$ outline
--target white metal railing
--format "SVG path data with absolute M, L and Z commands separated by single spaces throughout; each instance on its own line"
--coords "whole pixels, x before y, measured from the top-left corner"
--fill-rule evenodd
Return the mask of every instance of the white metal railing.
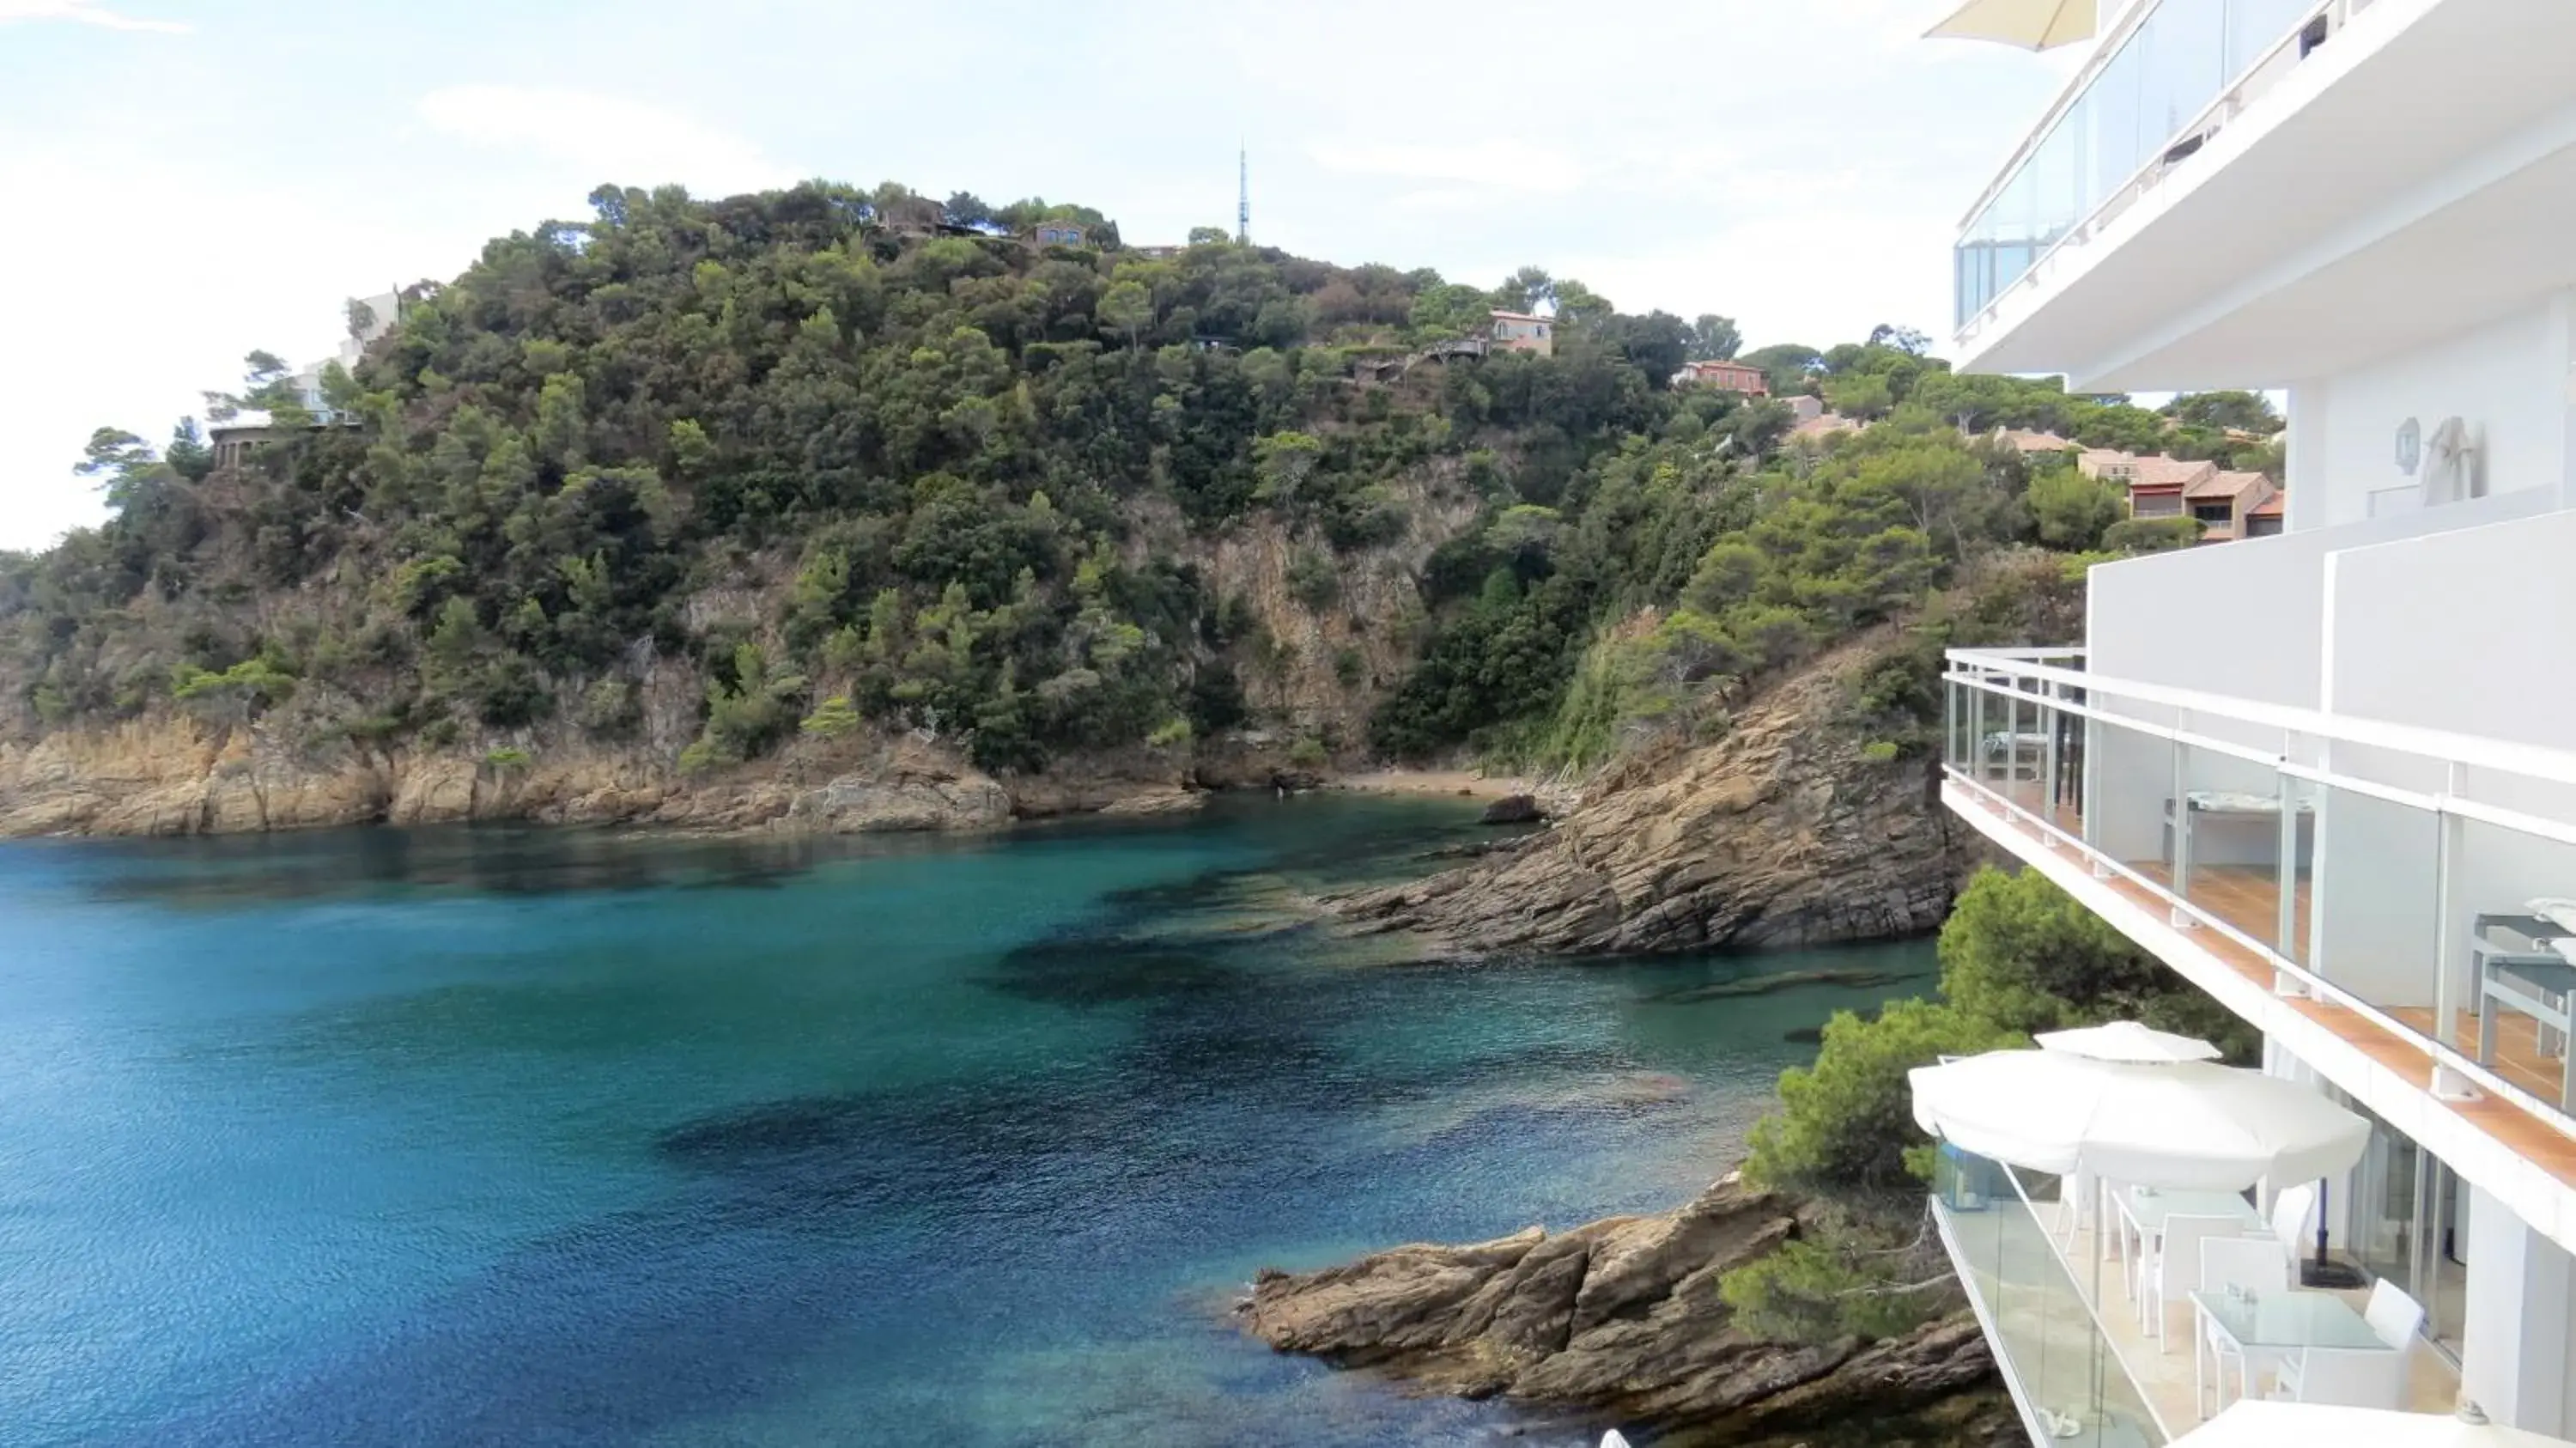
M 2182 750 L 2200 751 L 2261 766 L 2285 779 L 2407 807 L 2435 821 L 2436 1032 L 2449 1021 L 2448 985 L 2455 970 L 2458 843 L 2448 820 L 2476 822 L 2539 840 L 2576 848 L 2576 824 L 2468 797 L 2461 792 L 2470 767 L 2556 784 L 2576 784 L 2576 753 L 2103 676 L 2047 661 L 2078 658 L 2081 650 L 1949 649 L 1944 682 L 1969 700 L 1969 768 L 1948 761 L 1945 776 L 1993 807 L 2080 854 L 2099 876 L 2122 878 L 2162 900 L 2182 918 L 2252 952 L 2314 999 L 2340 1006 L 2424 1051 L 2431 1062 L 2576 1138 L 2576 1119 L 2456 1049 L 2441 1034 L 2428 1035 L 2292 956 L 2294 901 L 2286 877 L 2280 890 L 2279 936 L 2266 942 L 2189 897 Z M 2022 708 L 2063 715 L 2177 745 L 2173 796 L 2173 874 L 2170 882 L 2149 876 L 1988 783 L 1983 699 L 2007 700 L 2007 730 L 2018 730 Z M 2436 792 L 2409 789 L 2292 757 L 2299 740 L 2366 745 L 2441 767 L 2447 784 Z M 2195 717 L 2280 731 L 2279 748 L 2265 748 L 2191 727 Z M 2173 710 L 2173 724 L 2104 708 L 2105 699 Z M 2282 863 L 2295 867 L 2296 811 L 2282 807 Z M 2043 777 L 2057 787 L 2056 730 L 2048 729 Z M 1950 719 L 1944 749 L 1958 744 L 1960 719 Z M 2082 800 L 2089 836 L 2096 800 Z M 2008 779 L 2019 764 L 2007 758 Z
M 2151 21 L 2165 11 L 2163 0 L 2150 0 L 2132 10 L 2088 59 L 1961 220 L 1954 257 L 2028 248 L 2033 254 L 2010 278 L 1986 278 L 1973 307 L 1959 307 L 1953 337 L 1964 344 L 1984 330 L 2005 300 L 2053 271 L 2061 254 L 2088 243 L 2101 227 L 2122 213 L 2190 157 L 2172 155 L 2178 148 L 2195 143 L 2194 151 L 2274 85 L 2290 68 L 2282 62 L 2311 48 L 2306 38 L 2322 18 L 2330 38 L 2372 0 L 2316 0 L 2287 30 L 2251 58 L 2231 67 L 2229 80 L 2183 124 L 2147 150 L 2125 180 L 2097 197 L 2081 196 L 2054 236 L 2040 226 L 2020 242 L 1979 242 L 1972 234 L 1997 210 L 2010 188 L 2037 165 L 2041 154 Z M 1954 261 L 1954 286 L 1966 286 L 1960 266 Z

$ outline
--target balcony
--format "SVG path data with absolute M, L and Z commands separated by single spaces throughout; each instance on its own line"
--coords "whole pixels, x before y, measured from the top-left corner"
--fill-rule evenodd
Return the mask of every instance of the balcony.
M 2070 392 L 2291 387 L 2410 357 L 2576 283 L 2576 253 L 2562 244 L 2576 209 L 2576 148 L 2568 145 L 2566 56 L 2576 49 L 2576 8 L 2500 0 L 2145 0 L 2118 23 L 1967 215 L 1955 247 L 1956 357 L 1960 371 L 2066 374 Z
M 2105 675 L 2076 650 L 1960 651 L 1950 655 L 1944 800 L 1991 837 L 2056 878 L 2122 930 L 2552 1237 L 2576 1249 L 2576 1070 L 2570 1070 L 2566 1017 L 2576 970 L 2545 941 L 2570 932 L 2531 916 L 2533 899 L 2576 896 L 2576 755 L 2503 737 L 2467 735 Z M 2554 546 L 2576 518 L 2556 513 L 2515 526 Z M 2483 528 L 2448 550 L 2509 566 Z M 2269 659 L 2278 694 L 2299 694 L 2293 651 Z M 2097 582 L 2095 632 L 2120 632 Z M 2428 560 L 2411 550 L 2389 566 L 2421 570 Z M 2428 635 L 2425 647 L 2481 653 Z M 2359 588 L 2378 587 L 2369 568 L 2354 568 Z
M 2060 245 L 2077 245 L 2200 149 L 2220 126 L 2347 17 L 2352 0 L 2149 0 L 2122 19 L 1971 211 L 1955 249 L 1956 322 L 1965 341 L 1992 304 Z
M 2125 1268 L 2090 1216 L 2078 1220 L 2056 1177 L 2019 1170 L 1950 1148 L 1938 1155 L 1930 1211 L 1995 1355 L 1999 1369 L 2035 1443 L 2071 1443 L 2086 1448 L 2156 1448 L 2188 1432 L 2237 1394 L 2232 1375 L 2207 1371 L 2195 1350 L 2189 1306 L 2172 1305 L 2163 1342 L 2140 1316 Z M 2415 1411 L 2447 1412 L 2459 1392 L 2459 1377 L 2449 1364 L 2417 1343 L 2407 1359 L 2406 1406 Z M 2367 1294 L 2339 1294 L 2358 1311 Z

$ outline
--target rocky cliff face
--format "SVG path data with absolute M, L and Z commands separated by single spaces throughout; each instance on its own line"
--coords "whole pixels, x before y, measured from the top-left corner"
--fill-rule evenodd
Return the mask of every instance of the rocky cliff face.
M 1879 655 L 1864 641 L 1785 679 L 1739 712 L 1724 737 L 1707 745 L 1672 739 L 1630 755 L 1586 789 L 1584 801 L 1545 832 L 1423 881 L 1338 899 L 1333 907 L 1370 930 L 1413 930 L 1456 953 L 1616 954 L 1728 947 L 1792 946 L 1917 934 L 1936 929 L 1969 862 L 1967 841 L 1932 803 L 1934 766 L 1921 758 L 1873 762 L 1859 733 L 1838 723 L 1855 677 Z
M 1607 1219 L 1555 1235 L 1536 1227 L 1482 1244 L 1404 1246 L 1309 1275 L 1263 1270 L 1240 1314 L 1249 1330 L 1275 1348 L 1387 1373 L 1426 1390 L 1510 1401 L 1652 1428 L 1665 1445 L 1865 1444 L 1894 1448 L 2017 1443 L 2019 1431 L 1975 1321 L 1962 1311 L 1896 1341 L 1783 1344 L 1755 1339 L 1736 1328 L 1717 1288 L 1723 1274 L 1764 1254 L 1802 1230 L 1797 1204 L 1729 1176 L 1674 1213 Z

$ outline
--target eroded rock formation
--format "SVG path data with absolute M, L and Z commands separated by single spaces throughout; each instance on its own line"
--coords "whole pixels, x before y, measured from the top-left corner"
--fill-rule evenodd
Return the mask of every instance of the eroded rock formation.
M 1673 738 L 1635 751 L 1586 789 L 1583 803 L 1548 829 L 1459 867 L 1407 884 L 1354 894 L 1329 903 L 1363 928 L 1416 930 L 1450 953 L 1619 954 L 1729 947 L 1783 947 L 1914 935 L 1937 928 L 1970 861 L 1964 831 L 1932 803 L 1933 766 L 1922 758 L 1873 759 L 1860 732 L 1840 722 L 1858 675 L 1880 655 L 1861 643 L 1786 678 L 1738 712 L 1725 736 L 1706 745 Z
M 2019 1430 L 1974 1318 L 1960 1310 L 1896 1341 L 1793 1344 L 1765 1341 L 1738 1330 L 1717 1288 L 1721 1277 L 1802 1231 L 1799 1204 L 1727 1177 L 1673 1213 L 1606 1219 L 1554 1235 L 1536 1227 L 1480 1244 L 1403 1246 L 1309 1274 L 1263 1270 L 1240 1313 L 1249 1330 L 1276 1349 L 1317 1355 L 1342 1366 L 1376 1370 L 1428 1391 L 1511 1401 L 1654 1429 L 1662 1445 L 1866 1444 L 1891 1448 L 2019 1443 Z

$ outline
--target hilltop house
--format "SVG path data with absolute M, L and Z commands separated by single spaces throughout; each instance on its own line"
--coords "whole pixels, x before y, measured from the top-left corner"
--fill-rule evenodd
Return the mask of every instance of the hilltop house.
M 2050 432 L 1999 428 L 1993 435 L 1993 440 L 1999 444 L 2012 447 L 2026 457 L 2043 457 L 2077 451 L 2079 444 Z
M 1502 350 L 1534 353 L 1543 356 L 1552 355 L 1554 318 L 1495 309 L 1490 312 L 1492 323 L 1491 341 Z
M 1688 361 L 1671 379 L 1673 385 L 1705 385 L 1754 397 L 1769 396 L 1767 375 L 1761 368 L 1729 360 Z
M 356 420 L 340 416 L 326 398 L 322 379 L 333 362 L 352 371 L 372 344 L 392 331 L 400 319 L 403 298 L 398 290 L 364 298 L 351 298 L 346 304 L 347 329 L 334 358 L 303 367 L 292 379 L 311 427 L 328 427 Z M 257 450 L 295 435 L 296 430 L 275 425 L 267 415 L 250 411 L 209 429 L 209 443 L 217 468 L 238 466 Z
M 2246 525 L 2252 510 L 2271 498 L 2275 490 L 2264 473 L 2248 471 L 2216 470 L 2184 488 L 2181 500 L 2192 516 L 2205 525 L 2204 542 L 2229 541 L 2249 536 Z

